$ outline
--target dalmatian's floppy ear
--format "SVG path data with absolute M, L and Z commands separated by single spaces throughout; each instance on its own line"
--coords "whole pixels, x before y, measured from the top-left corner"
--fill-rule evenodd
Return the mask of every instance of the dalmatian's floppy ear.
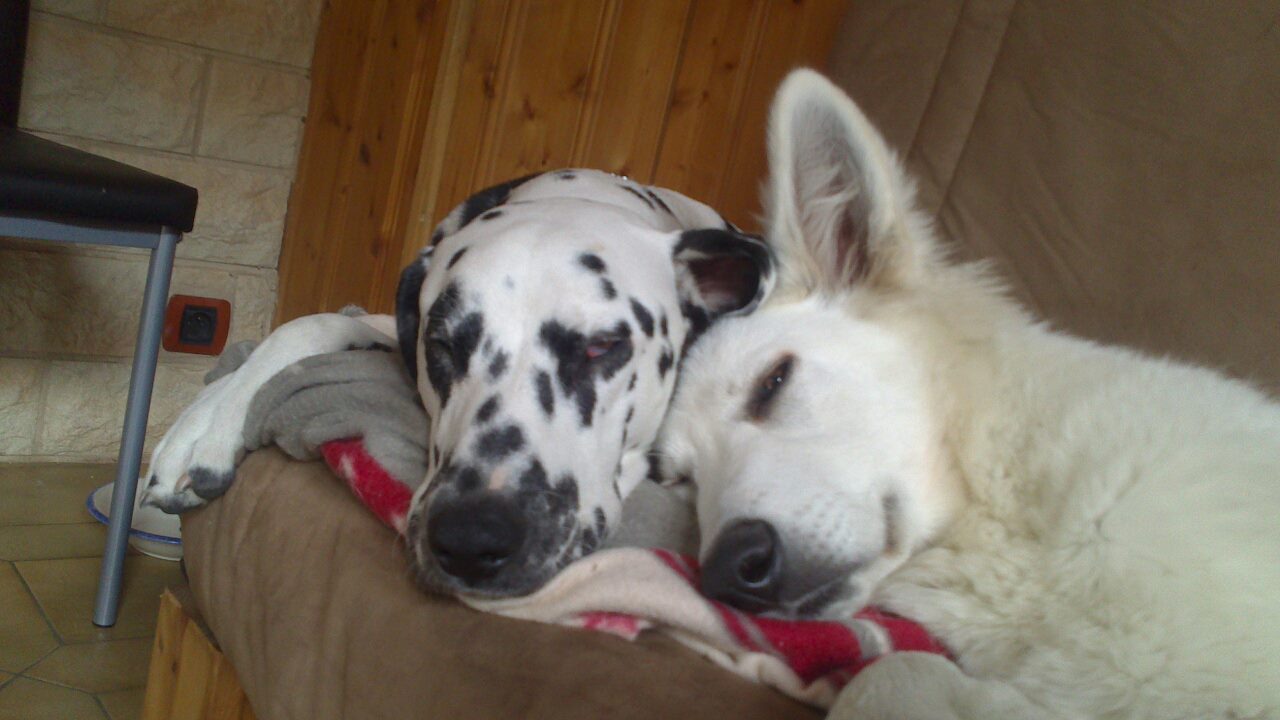
M 420 309 L 420 295 L 422 286 L 430 266 L 434 248 L 429 246 L 420 251 L 419 256 L 402 271 L 397 289 L 395 313 L 397 336 L 402 357 L 409 375 L 416 384 L 417 376 L 417 352 L 418 336 L 421 324 Z
M 758 238 L 729 229 L 698 229 L 681 233 L 673 251 L 673 256 L 682 303 L 687 315 L 704 315 L 707 321 L 725 315 L 744 314 L 755 309 L 773 287 L 774 263 L 770 249 Z

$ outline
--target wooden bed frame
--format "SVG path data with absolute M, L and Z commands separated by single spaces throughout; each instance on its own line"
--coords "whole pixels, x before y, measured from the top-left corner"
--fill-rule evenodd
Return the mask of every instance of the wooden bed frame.
M 217 646 L 208 630 L 195 610 L 195 606 L 186 588 L 172 588 L 162 594 L 142 711 L 142 720 L 257 720 L 232 666 Z

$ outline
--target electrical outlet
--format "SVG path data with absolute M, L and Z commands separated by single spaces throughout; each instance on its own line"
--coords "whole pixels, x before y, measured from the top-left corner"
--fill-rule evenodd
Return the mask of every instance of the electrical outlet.
M 217 355 L 222 352 L 228 335 L 231 316 L 231 306 L 229 300 L 182 295 L 175 295 L 170 298 L 166 312 L 163 336 L 163 346 L 166 351 L 210 355 Z

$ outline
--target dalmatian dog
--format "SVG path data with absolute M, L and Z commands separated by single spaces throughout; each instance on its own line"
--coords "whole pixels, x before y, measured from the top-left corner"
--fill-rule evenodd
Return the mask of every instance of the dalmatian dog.
M 688 355 L 660 445 L 669 474 L 692 480 L 702 534 L 703 593 L 747 610 L 779 616 L 840 620 L 869 603 L 920 622 L 952 652 L 956 661 L 921 653 L 892 653 L 860 673 L 841 694 L 830 718 L 1237 718 L 1280 718 L 1280 405 L 1252 387 L 1207 370 L 1053 332 L 1009 299 L 982 266 L 950 262 L 914 205 L 911 185 L 881 136 L 847 96 L 815 72 L 798 70 L 783 83 L 773 106 L 769 147 L 771 182 L 766 236 L 778 259 L 777 289 L 754 314 L 716 324 Z
M 413 497 L 406 534 L 417 578 L 428 590 L 485 597 L 517 596 L 536 590 L 568 563 L 598 548 L 618 520 L 623 500 L 650 472 L 650 451 L 674 388 L 678 368 L 690 343 L 717 318 L 751 311 L 772 284 L 772 257 L 761 241 L 740 232 L 710 208 L 681 194 L 599 171 L 576 169 L 547 172 L 486 189 L 455 208 L 438 226 L 428 247 L 402 272 L 394 317 L 323 315 L 301 318 L 277 328 L 237 371 L 209 385 L 155 449 L 147 501 L 174 512 L 196 506 L 226 491 L 245 446 L 238 432 L 254 390 L 289 363 L 320 352 L 397 343 L 428 417 L 427 470 Z M 269 346 L 276 354 L 272 363 L 258 359 Z

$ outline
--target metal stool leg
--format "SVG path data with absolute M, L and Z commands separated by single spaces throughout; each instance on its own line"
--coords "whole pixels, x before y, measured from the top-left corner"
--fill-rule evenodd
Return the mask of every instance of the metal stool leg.
M 176 245 L 181 235 L 166 227 L 162 229 L 159 242 L 151 254 L 134 356 L 111 508 L 107 539 L 103 557 L 93 619 L 94 625 L 110 628 L 116 621 L 128 534 L 131 524 L 141 459 Z

